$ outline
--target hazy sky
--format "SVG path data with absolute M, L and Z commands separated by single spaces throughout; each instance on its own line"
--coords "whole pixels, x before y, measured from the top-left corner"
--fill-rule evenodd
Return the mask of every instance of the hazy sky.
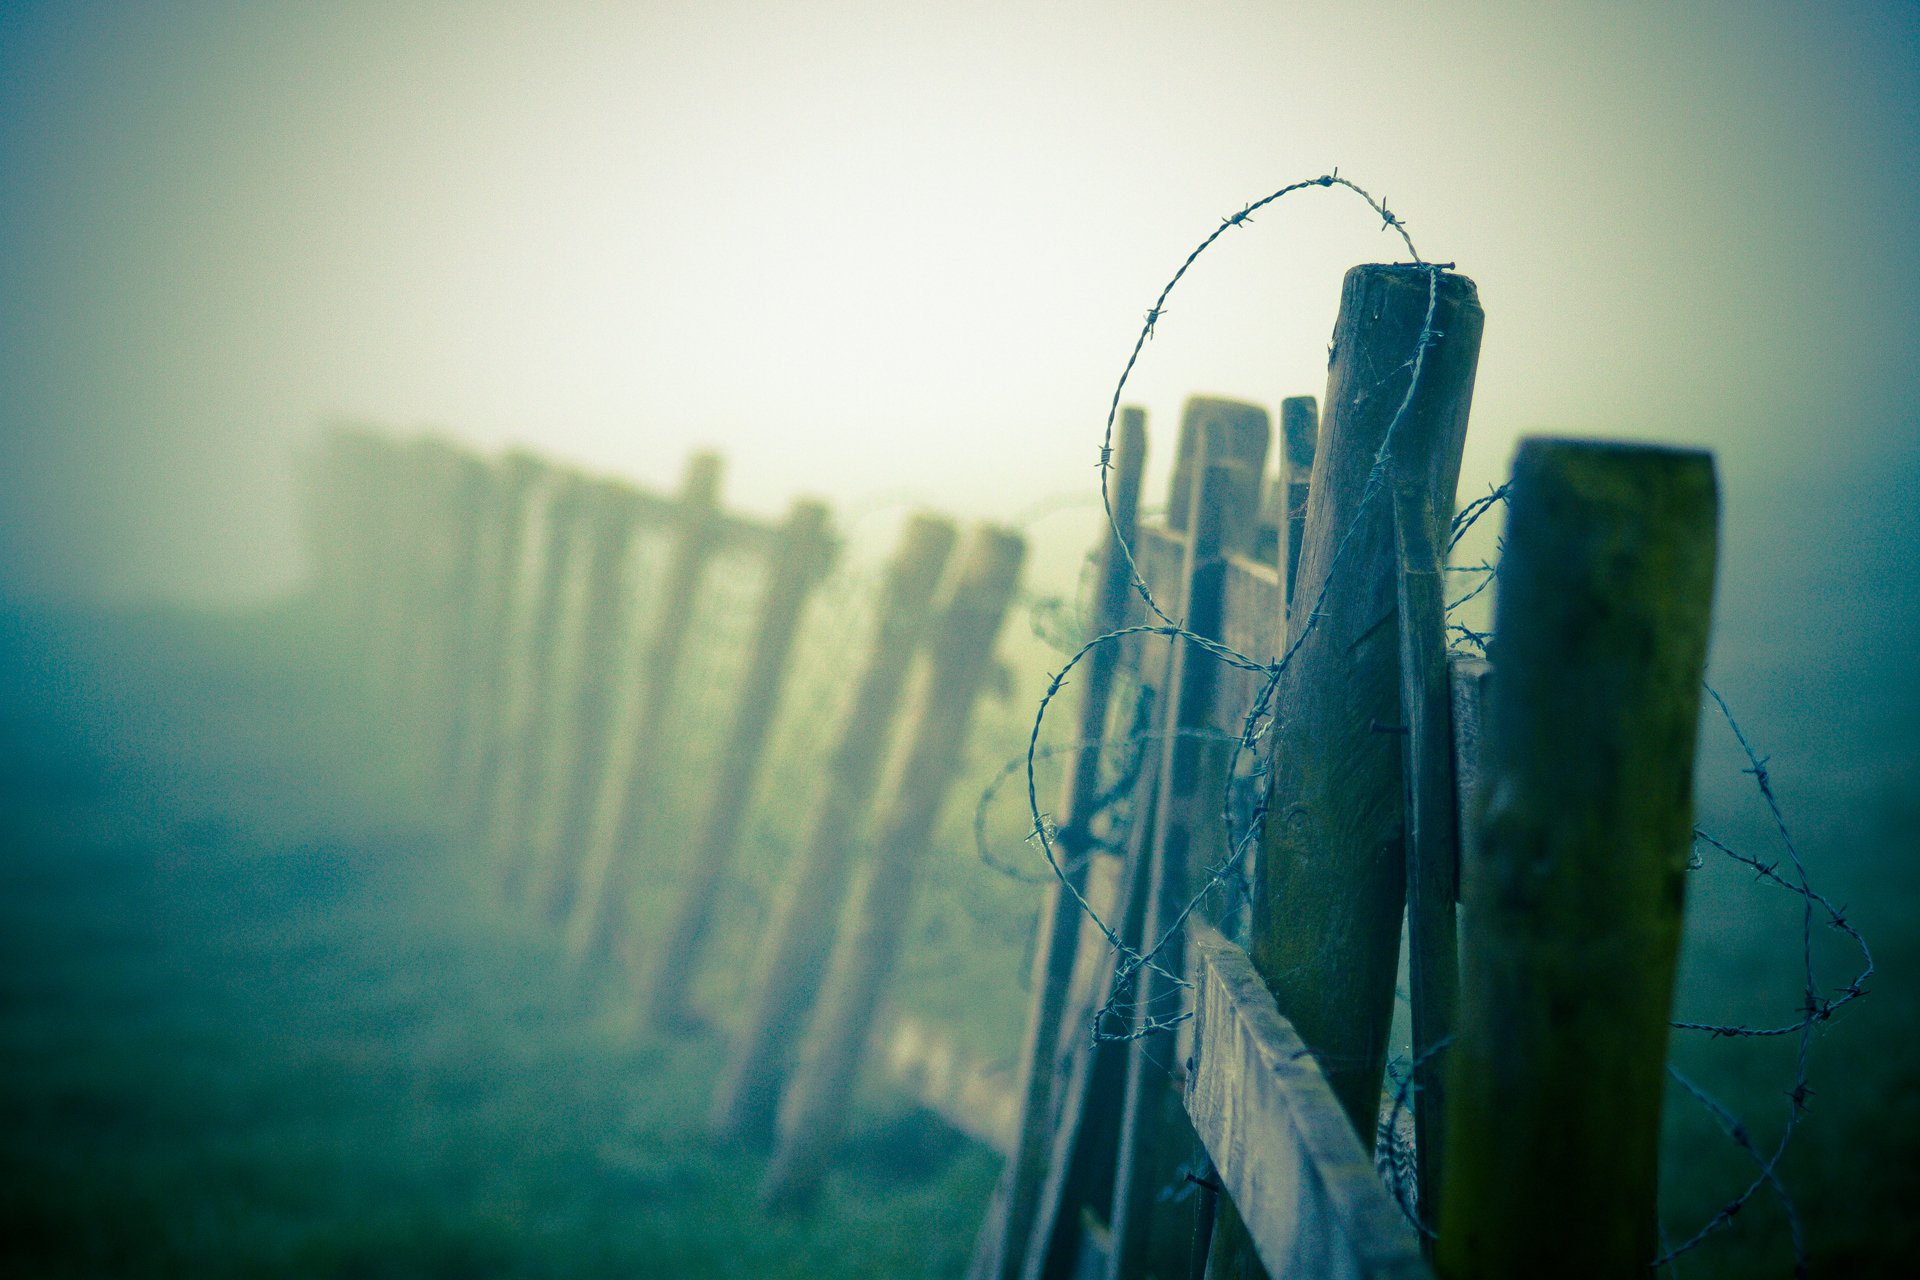
M 1722 454 L 1737 592 L 1756 599 L 1780 550 L 1864 564 L 1855 597 L 1912 553 L 1920 415 L 1920 12 L 1913 3 L 812 5 L 176 3 L 0 4 L 0 584 L 35 592 L 242 597 L 284 588 L 297 566 L 286 479 L 294 445 L 329 413 L 441 426 L 480 442 L 524 441 L 665 485 L 695 444 L 722 445 L 738 502 L 771 511 L 803 491 L 850 503 L 905 490 L 961 512 L 1006 513 L 1090 485 L 1105 402 L 1143 311 L 1193 241 L 1253 197 L 1336 165 L 1406 216 L 1423 252 L 1475 277 L 1488 315 L 1466 483 L 1496 479 L 1522 432 L 1579 432 L 1710 443 Z M 1200 390 L 1264 401 L 1320 389 L 1341 271 L 1398 249 L 1355 199 L 1316 189 L 1225 238 L 1174 299 L 1135 385 L 1164 446 L 1184 395 Z

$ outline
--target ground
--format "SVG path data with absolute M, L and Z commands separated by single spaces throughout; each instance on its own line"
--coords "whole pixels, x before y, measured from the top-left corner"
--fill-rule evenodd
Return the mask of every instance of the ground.
M 702 1121 L 718 1040 L 637 1035 L 615 1001 L 582 993 L 549 938 L 502 913 L 463 845 L 421 814 L 404 773 L 365 728 L 375 718 L 294 608 L 240 613 L 61 611 L 0 607 L 0 1231 L 0 1271 L 10 1276 L 947 1276 L 961 1271 L 999 1161 L 884 1089 L 871 1090 L 813 1214 L 768 1219 L 753 1204 L 759 1157 L 708 1145 Z M 1784 1167 L 1806 1223 L 1817 1275 L 1909 1275 L 1920 1244 L 1910 1206 L 1920 1199 L 1920 1056 L 1915 1053 L 1916 798 L 1895 793 L 1810 827 L 1809 848 L 1881 951 L 1876 989 L 1815 1044 L 1813 1110 Z M 1794 916 L 1739 877 L 1712 873 L 1693 888 L 1682 1005 L 1758 1018 L 1793 991 Z M 1698 1221 L 1748 1174 L 1704 1114 L 1670 1106 L 1665 1201 L 1676 1230 Z M 1749 1114 L 1762 1138 L 1776 1131 L 1790 1069 L 1779 1046 L 1686 1041 L 1679 1060 Z M 1680 1276 L 1791 1274 L 1783 1218 L 1764 1195 L 1679 1269 Z M 978 935 L 954 926 L 925 930 L 910 968 L 933 982 Z M 957 873 L 935 884 L 953 919 L 988 910 Z M 1840 978 L 1845 952 L 1821 952 Z

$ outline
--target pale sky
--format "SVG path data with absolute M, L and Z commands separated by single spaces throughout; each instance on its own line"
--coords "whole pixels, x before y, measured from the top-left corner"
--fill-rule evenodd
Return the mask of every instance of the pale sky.
M 1831 559 L 1863 539 L 1904 564 L 1915 522 L 1900 504 L 1919 473 L 1920 13 L 1914 4 L 681 4 L 181 4 L 0 5 L 0 584 L 37 593 L 246 599 L 284 590 L 299 569 L 287 479 L 294 445 L 330 414 L 439 426 L 487 446 L 516 440 L 665 486 L 694 446 L 725 449 L 734 501 L 767 512 L 806 492 L 851 506 L 901 492 L 962 514 L 1009 514 L 1060 494 L 1091 490 L 1105 404 L 1144 310 L 1192 244 L 1250 199 L 1335 166 L 1405 215 L 1423 253 L 1475 277 L 1488 312 L 1465 486 L 1498 479 L 1521 433 L 1551 431 L 1705 443 L 1719 450 L 1729 513 L 1731 590 L 1763 593 L 1775 544 Z M 1134 384 L 1164 455 L 1183 397 L 1198 391 L 1266 402 L 1320 390 L 1341 272 L 1399 250 L 1356 199 L 1316 189 L 1225 238 L 1175 295 Z

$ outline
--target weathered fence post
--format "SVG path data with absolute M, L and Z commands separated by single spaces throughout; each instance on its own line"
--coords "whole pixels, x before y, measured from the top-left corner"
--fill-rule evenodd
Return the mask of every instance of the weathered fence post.
M 673 917 L 656 946 L 643 997 L 653 1020 L 672 1025 L 686 1020 L 685 991 L 699 963 L 715 905 L 755 791 L 768 734 L 778 710 L 794 639 L 811 593 L 830 568 L 836 551 L 825 504 L 803 500 L 795 504 L 779 536 L 746 667 L 738 679 L 733 722 L 686 871 L 688 877 Z
M 1285 601 L 1292 602 L 1305 535 L 1306 516 L 1319 432 L 1318 403 L 1313 396 L 1296 396 L 1282 400 L 1280 466 L 1276 485 L 1283 500 L 1278 559 Z
M 412 618 L 417 563 L 411 520 L 418 507 L 417 484 L 411 468 L 408 447 L 396 439 L 370 435 L 367 462 L 368 508 L 373 515 L 366 541 L 375 584 L 370 653 L 377 686 L 391 705 L 402 705 L 410 699 Z
M 402 542 L 395 550 L 404 555 L 408 570 L 405 591 L 405 668 L 404 731 L 422 766 L 419 780 L 430 788 L 440 780 L 451 707 L 451 669 L 460 603 L 461 573 L 463 521 L 458 507 L 458 473 L 463 451 L 443 438 L 427 434 L 406 445 Z
M 629 555 L 637 529 L 640 495 L 627 484 L 599 479 L 590 491 L 583 526 L 585 544 L 580 625 L 573 644 L 573 674 L 555 745 L 556 763 L 545 807 L 532 829 L 530 896 L 537 913 L 549 921 L 564 922 L 575 886 L 573 871 L 581 861 L 605 775 L 612 736 L 626 629 L 630 628 Z
M 927 610 L 957 536 L 952 523 L 932 515 L 916 515 L 908 523 L 880 594 L 871 649 L 827 774 L 826 788 L 812 820 L 809 836 L 788 875 L 761 953 L 746 1022 L 734 1040 L 716 1089 L 711 1123 L 717 1137 L 757 1143 L 771 1140 L 779 1099 L 831 953 L 844 890 L 860 828 L 890 744 L 897 705 L 928 622 Z
M 1193 1218 L 1187 1199 L 1162 1195 L 1193 1150 L 1194 1139 L 1183 1110 L 1177 1050 L 1166 1028 L 1179 1011 L 1179 980 L 1186 975 L 1184 931 L 1176 924 L 1205 878 L 1209 863 L 1224 861 L 1228 848 L 1222 819 L 1228 745 L 1200 737 L 1210 729 L 1221 670 L 1219 660 L 1184 640 L 1175 643 L 1169 665 L 1144 930 L 1145 949 L 1161 949 L 1135 976 L 1135 1013 L 1110 1224 L 1112 1245 L 1106 1273 L 1117 1280 L 1178 1273 L 1192 1246 Z M 1183 623 L 1187 630 L 1208 640 L 1223 640 L 1226 557 L 1251 542 L 1270 432 L 1267 414 L 1257 407 L 1197 398 L 1189 403 L 1186 436 L 1197 440 L 1183 566 Z
M 1052 1147 L 1058 1044 L 1083 922 L 1081 906 L 1059 883 L 1048 885 L 1033 968 L 1033 996 L 1019 1070 L 1020 1118 L 1015 1140 L 969 1267 L 972 1280 L 1016 1280 Z M 1084 892 L 1087 860 L 1093 853 L 1092 826 L 1099 797 L 1099 775 L 1111 690 L 1120 655 L 1117 642 L 1092 650 L 1083 663 L 1076 745 L 1069 753 L 1055 841 L 1066 877 Z M 1103 539 L 1089 628 L 1094 637 L 1123 626 L 1132 582 L 1121 544 L 1133 541 L 1146 453 L 1145 411 L 1130 406 L 1121 412 L 1110 496 L 1113 520 Z
M 873 830 L 874 855 L 849 910 L 849 926 L 836 951 L 835 962 L 797 1072 L 781 1107 L 779 1144 L 764 1185 L 764 1199 L 775 1205 L 801 1202 L 812 1194 L 841 1128 L 887 978 L 899 954 L 918 868 L 950 786 L 963 762 L 977 693 L 991 670 L 1001 623 L 1016 591 L 1025 545 L 1018 533 L 994 528 L 978 529 L 930 644 L 927 680 L 895 791 Z
M 509 720 L 510 741 L 506 746 L 492 801 L 494 847 L 504 866 L 503 885 L 510 895 L 519 893 L 528 863 L 523 834 L 529 813 L 541 793 L 561 690 L 560 652 L 582 509 L 590 480 L 575 471 L 560 472 L 549 487 L 544 512 L 543 544 L 529 630 L 517 688 L 513 690 L 514 713 Z
M 512 450 L 497 462 L 489 491 L 483 592 L 476 624 L 475 678 L 470 693 L 469 742 L 462 774 L 461 805 L 474 815 L 487 813 L 499 774 L 505 738 L 519 608 L 528 585 L 524 563 L 533 501 L 548 472 L 548 465 L 530 452 Z
M 1392 1012 L 1406 882 L 1403 721 L 1397 615 L 1400 577 L 1394 530 L 1394 486 L 1425 484 L 1431 511 L 1448 512 L 1457 478 L 1482 321 L 1472 282 L 1434 267 L 1357 266 L 1346 276 L 1293 602 L 1298 648 L 1275 689 L 1275 739 L 1266 819 L 1256 872 L 1251 953 L 1281 1008 L 1316 1055 L 1365 1145 L 1373 1143 Z M 1423 334 L 1426 342 L 1417 388 L 1401 410 Z
M 1500 587 L 1482 760 L 1485 771 L 1477 847 L 1465 871 L 1467 930 L 1461 1025 L 1450 1055 L 1449 1172 L 1440 1207 L 1439 1263 L 1445 1275 L 1461 1278 L 1641 1276 L 1656 1254 L 1657 1157 L 1665 1058 L 1692 822 L 1692 771 L 1715 572 L 1717 497 L 1711 456 L 1699 451 L 1532 439 L 1518 453 Z
M 493 482 L 492 469 L 484 458 L 463 449 L 447 458 L 452 474 L 448 477 L 451 553 L 447 571 L 447 633 L 444 672 L 442 741 L 437 775 L 443 802 L 453 801 L 458 781 L 460 759 L 469 746 L 472 727 L 470 695 L 480 653 L 480 627 L 483 614 L 486 526 L 489 492 Z
M 720 532 L 719 493 L 723 463 L 716 453 L 697 453 L 690 458 L 679 501 L 677 538 L 658 607 L 659 611 L 638 672 L 643 687 L 633 723 L 621 728 L 629 736 L 626 769 L 603 774 L 594 806 L 592 834 L 581 859 L 568 926 L 569 941 L 576 955 L 595 968 L 613 959 L 620 929 L 629 922 L 633 878 L 642 830 L 660 796 L 659 774 L 667 755 L 662 749 L 681 665 L 704 577 Z

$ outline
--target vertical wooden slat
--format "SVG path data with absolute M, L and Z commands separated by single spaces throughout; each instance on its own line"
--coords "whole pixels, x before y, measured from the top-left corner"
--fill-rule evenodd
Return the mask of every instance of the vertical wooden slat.
M 1439 1264 L 1444 1275 L 1465 1278 L 1641 1276 L 1656 1253 L 1657 1160 L 1668 1029 L 1691 838 L 1693 764 L 1716 564 L 1717 493 L 1711 456 L 1697 451 L 1532 439 L 1518 453 L 1494 634 L 1494 667 L 1484 730 L 1478 840 L 1464 871 L 1467 932 L 1460 1032 L 1449 1056 L 1448 1174 L 1440 1205 Z
M 579 625 L 573 638 L 566 706 L 559 718 L 549 790 L 531 838 L 533 872 L 528 895 L 543 918 L 556 923 L 565 921 L 576 893 L 577 869 L 584 859 L 614 737 L 618 687 L 623 679 L 624 638 L 633 625 L 629 586 L 629 558 L 638 527 L 640 494 L 621 482 L 600 478 L 589 493 L 581 550 L 583 581 Z
M 1399 572 L 1396 604 L 1405 749 L 1403 767 L 1407 783 L 1406 824 L 1406 897 L 1415 1155 L 1419 1194 L 1428 1204 L 1437 1203 L 1443 1169 L 1444 1074 L 1437 1054 L 1453 1031 L 1458 987 L 1458 830 L 1451 687 L 1447 662 L 1444 551 L 1453 492 L 1396 466 L 1393 484 L 1393 517 Z
M 758 1144 L 772 1139 L 778 1103 L 830 955 L 852 857 L 893 733 L 893 723 L 909 669 L 923 639 L 929 605 L 956 539 L 954 525 L 939 517 L 918 514 L 909 521 L 882 588 L 870 651 L 827 773 L 826 788 L 812 817 L 808 836 L 788 874 L 758 962 L 747 1019 L 732 1044 L 716 1088 L 711 1123 L 716 1137 Z
M 779 1142 L 763 1188 L 765 1201 L 777 1205 L 803 1202 L 812 1195 L 841 1129 L 886 981 L 900 952 L 918 870 L 947 794 L 962 765 L 976 699 L 991 670 L 1002 620 L 1016 590 L 1026 545 L 1020 535 L 1000 528 L 978 529 L 930 643 L 928 674 L 894 791 L 873 829 L 874 856 L 849 909 L 848 922 L 797 1072 L 781 1105 Z
M 516 450 L 508 453 L 497 463 L 489 492 L 485 559 L 482 572 L 484 586 L 476 624 L 476 650 L 468 735 L 471 745 L 463 760 L 460 805 L 475 818 L 488 812 L 500 770 L 509 721 L 511 684 L 515 674 L 517 621 L 532 583 L 526 568 L 527 544 L 537 497 L 548 476 L 548 464 L 528 452 Z
M 1055 1052 L 1077 955 L 1083 912 L 1074 895 L 1055 882 L 1047 887 L 1033 969 L 1033 992 L 1019 1070 L 1020 1118 L 1014 1144 L 977 1242 L 969 1274 L 972 1280 L 1013 1280 L 1017 1278 L 1051 1148 L 1058 1078 Z M 1069 754 L 1055 843 L 1066 877 L 1085 894 L 1102 755 L 1111 691 L 1121 651 L 1115 642 L 1089 652 L 1078 672 L 1081 691 L 1075 748 Z M 1110 494 L 1113 522 L 1103 538 L 1090 622 L 1092 635 L 1111 633 L 1124 623 L 1131 583 L 1120 542 L 1133 540 L 1146 450 L 1145 411 L 1129 406 L 1121 412 Z
M 450 458 L 449 488 L 451 555 L 448 567 L 448 610 L 442 740 L 437 778 L 442 799 L 449 802 L 457 798 L 461 760 L 471 747 L 473 691 L 477 678 L 482 645 L 481 632 L 486 594 L 486 550 L 490 496 L 494 471 L 485 459 L 464 448 Z
M 527 640 L 513 698 L 515 708 L 509 738 L 492 799 L 494 847 L 503 867 L 503 884 L 510 897 L 520 894 L 526 867 L 525 829 L 543 788 L 562 691 L 560 656 L 565 635 L 566 606 L 589 481 L 576 471 L 556 474 L 545 504 L 542 549 Z
M 1283 502 L 1283 518 L 1279 526 L 1281 542 L 1279 559 L 1286 605 L 1291 608 L 1305 534 L 1306 516 L 1319 433 L 1318 401 L 1310 395 L 1285 398 L 1281 405 L 1280 466 L 1277 483 Z
M 1193 1206 L 1164 1194 L 1193 1148 L 1193 1136 L 1181 1105 L 1182 1072 L 1173 1036 L 1150 1028 L 1178 1015 L 1185 967 L 1185 933 L 1174 924 L 1203 882 L 1209 866 L 1227 856 L 1222 806 L 1228 745 L 1194 736 L 1210 727 L 1221 667 L 1215 657 L 1182 640 L 1173 648 L 1167 692 L 1144 937 L 1149 947 L 1162 944 L 1154 963 L 1140 970 L 1111 1218 L 1112 1243 L 1107 1274 L 1119 1280 L 1176 1273 L 1191 1247 Z M 1186 629 L 1206 639 L 1222 639 L 1226 555 L 1251 542 L 1269 429 L 1264 410 L 1212 402 L 1191 424 L 1199 443 L 1189 507 L 1191 521 L 1183 569 L 1183 621 Z
M 627 927 L 643 829 L 662 796 L 661 773 L 671 756 L 669 716 L 703 581 L 720 532 L 719 494 L 723 462 L 716 453 L 697 453 L 690 458 L 679 496 L 675 542 L 653 628 L 640 664 L 641 695 L 633 723 L 617 727 L 631 743 L 625 770 L 600 771 L 592 826 L 575 884 L 567 935 L 575 954 L 593 968 L 614 960 L 622 930 Z
M 815 501 L 797 502 L 782 528 L 745 669 L 738 678 L 733 722 L 713 780 L 676 909 L 654 950 L 642 998 L 653 1021 L 669 1025 L 686 1021 L 685 992 L 699 964 L 709 925 L 746 816 L 751 808 L 768 734 L 778 709 L 798 625 L 813 590 L 831 566 L 835 552 L 827 507 Z

